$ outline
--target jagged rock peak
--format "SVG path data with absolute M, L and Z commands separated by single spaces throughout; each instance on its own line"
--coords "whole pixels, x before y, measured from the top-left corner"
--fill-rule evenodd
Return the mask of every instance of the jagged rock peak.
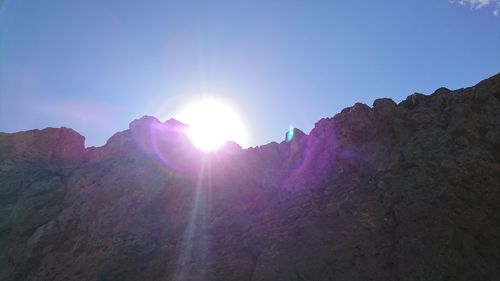
M 170 118 L 164 122 L 163 123 L 163 124 L 171 126 L 180 127 L 187 127 L 188 125 L 174 118 Z
M 292 128 L 286 132 L 285 137 L 285 141 L 290 142 L 295 141 L 299 141 L 308 136 L 304 132 L 297 128 Z
M 134 120 L 129 124 L 129 128 L 132 130 L 139 127 L 148 127 L 152 124 L 158 123 L 162 123 L 155 117 L 146 115 L 142 117 Z
M 53 162 L 61 162 L 74 163 L 83 160 L 85 156 L 85 138 L 77 132 L 70 128 L 63 127 L 59 128 L 46 128 L 41 130 L 37 129 L 9 134 L 3 134 L 0 138 L 1 146 L 4 150 L 5 154 L 14 154 L 20 157 L 20 159 L 30 158 Z
M 129 129 L 140 127 L 148 127 L 154 124 L 161 124 L 165 126 L 178 127 L 186 127 L 189 126 L 185 124 L 178 120 L 174 118 L 170 118 L 168 119 L 164 122 L 159 121 L 156 117 L 152 116 L 148 116 L 146 115 L 142 117 L 134 120 L 129 124 Z
M 447 94 L 453 91 L 445 87 L 441 87 L 434 91 L 435 92 L 431 95 L 440 95 Z

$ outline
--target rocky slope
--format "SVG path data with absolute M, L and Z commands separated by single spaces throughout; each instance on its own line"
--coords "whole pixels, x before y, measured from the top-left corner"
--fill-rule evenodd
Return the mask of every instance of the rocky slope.
M 414 94 L 398 104 L 389 99 L 377 99 L 371 107 L 359 103 L 330 118 L 320 120 L 308 136 L 297 129 L 292 140 L 243 150 L 233 143 L 211 155 L 203 155 L 193 149 L 183 133 L 184 125 L 174 120 L 163 123 L 149 116 L 130 123 L 130 129 L 116 134 L 101 148 L 84 148 L 84 137 L 68 128 L 38 130 L 0 135 L 0 280 L 357 280 L 500 280 L 500 73 L 473 87 L 451 91 L 442 87 L 431 95 Z

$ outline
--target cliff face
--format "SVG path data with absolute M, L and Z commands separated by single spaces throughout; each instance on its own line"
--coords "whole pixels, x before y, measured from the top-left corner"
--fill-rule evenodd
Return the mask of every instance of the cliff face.
M 442 88 L 429 96 L 415 94 L 398 104 L 389 99 L 377 99 L 371 107 L 359 103 L 330 118 L 320 120 L 308 136 L 297 130 L 292 140 L 243 150 L 232 143 L 212 155 L 202 155 L 193 148 L 183 133 L 184 125 L 174 120 L 162 123 L 150 116 L 131 122 L 130 129 L 116 134 L 102 147 L 84 149 L 84 138 L 71 129 L 47 129 L 0 135 L 0 250 L 0 280 L 500 280 L 500 74 L 473 87 L 454 91 Z

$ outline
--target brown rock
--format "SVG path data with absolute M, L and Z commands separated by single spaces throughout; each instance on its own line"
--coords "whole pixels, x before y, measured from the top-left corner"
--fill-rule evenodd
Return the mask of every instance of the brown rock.
M 82 136 L 69 129 L 47 129 L 0 135 L 0 250 L 0 280 L 500 280 L 500 101 L 499 97 L 500 78 L 499 74 L 473 87 L 452 91 L 442 88 L 430 96 L 415 93 L 397 106 L 391 99 L 377 99 L 372 108 L 359 103 L 330 118 L 320 120 L 308 136 L 297 129 L 291 142 L 273 143 L 245 150 L 230 142 L 218 152 L 204 155 L 195 150 L 182 132 L 184 125 L 172 119 L 163 123 L 152 117 L 144 117 L 131 123 L 130 129 L 116 134 L 102 147 L 84 149 Z

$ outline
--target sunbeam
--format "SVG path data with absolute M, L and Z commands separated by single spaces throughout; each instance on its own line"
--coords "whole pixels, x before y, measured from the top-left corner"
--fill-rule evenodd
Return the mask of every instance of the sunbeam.
M 186 228 L 183 235 L 181 250 L 178 260 L 173 280 L 180 281 L 190 279 L 190 274 L 194 274 L 203 277 L 206 273 L 207 262 L 209 254 L 209 242 L 207 230 L 207 219 L 210 214 L 211 208 L 211 166 L 210 159 L 205 155 L 201 163 L 194 192 L 192 208 L 189 215 Z M 200 239 L 196 239 L 197 232 L 201 236 Z M 195 269 L 190 267 L 195 263 Z

